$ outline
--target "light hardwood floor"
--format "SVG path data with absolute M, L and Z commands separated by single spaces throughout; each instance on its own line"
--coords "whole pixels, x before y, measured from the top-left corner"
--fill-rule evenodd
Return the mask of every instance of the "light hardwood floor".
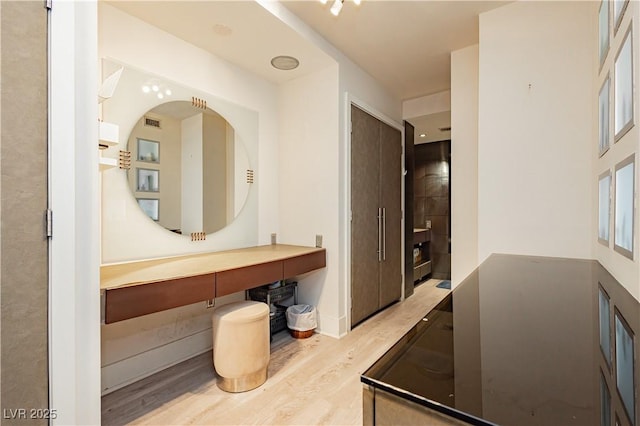
M 441 280 L 430 280 L 416 288 L 414 295 L 403 302 L 395 304 L 361 324 L 345 337 L 337 339 L 317 334 L 307 339 L 297 340 L 282 332 L 275 335 L 271 347 L 271 357 L 267 382 L 257 389 L 244 393 L 232 394 L 221 391 L 217 386 L 210 351 L 107 395 L 102 398 L 102 424 L 107 425 L 140 424 L 167 425 L 238 425 L 253 424 L 276 425 L 362 425 L 362 387 L 359 375 L 368 368 L 405 333 L 443 298 L 450 291 L 435 287 Z

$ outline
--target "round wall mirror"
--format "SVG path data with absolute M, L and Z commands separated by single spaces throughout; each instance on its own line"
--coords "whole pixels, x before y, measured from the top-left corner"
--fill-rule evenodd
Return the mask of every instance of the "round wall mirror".
M 225 118 L 211 109 L 200 104 L 186 101 L 173 101 L 158 105 L 143 115 L 135 125 L 128 139 L 128 149 L 131 153 L 131 167 L 128 172 L 129 187 L 139 206 L 151 219 L 166 229 L 176 233 L 188 235 L 201 232 L 208 234 L 223 229 L 237 217 L 245 203 L 249 190 L 247 172 L 250 168 L 247 154 L 234 129 Z

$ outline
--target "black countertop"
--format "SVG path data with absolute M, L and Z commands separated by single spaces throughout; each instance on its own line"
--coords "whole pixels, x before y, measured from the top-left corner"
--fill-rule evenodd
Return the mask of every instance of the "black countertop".
M 360 377 L 363 383 L 474 424 L 526 425 L 639 425 L 639 399 L 638 334 L 640 330 L 640 304 L 597 261 L 505 255 L 492 255 L 367 371 Z

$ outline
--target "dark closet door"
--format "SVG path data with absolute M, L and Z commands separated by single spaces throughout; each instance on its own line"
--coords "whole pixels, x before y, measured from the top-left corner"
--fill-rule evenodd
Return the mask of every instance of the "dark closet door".
M 351 232 L 351 320 L 352 326 L 358 323 L 375 312 L 379 309 L 379 274 L 378 233 L 379 183 L 380 179 L 379 170 L 380 153 L 379 148 L 380 127 L 378 120 L 352 105 L 351 112 L 352 127 L 351 144 L 351 207 L 352 211 Z
M 403 263 L 401 256 L 401 247 L 402 241 L 401 232 L 402 210 L 401 186 L 402 172 L 402 162 L 401 131 L 379 121 L 380 127 L 380 204 L 383 210 L 382 227 L 382 260 L 380 264 L 380 309 L 400 299 L 401 295 L 402 275 L 401 271 Z
M 402 266 L 401 251 L 401 181 L 402 177 L 401 140 L 401 132 L 352 105 L 351 158 L 351 207 L 352 211 L 351 232 L 351 325 L 353 326 L 401 297 Z

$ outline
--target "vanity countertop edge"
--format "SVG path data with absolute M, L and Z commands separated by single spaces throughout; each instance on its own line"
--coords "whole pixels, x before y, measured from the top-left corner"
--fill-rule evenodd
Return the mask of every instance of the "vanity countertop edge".
M 100 272 L 100 290 L 107 290 L 181 278 L 220 272 L 294 258 L 314 253 L 326 253 L 326 249 L 322 248 L 281 244 L 275 244 L 213 252 L 199 253 L 160 258 L 130 261 L 106 264 L 101 265 Z
M 212 299 L 309 272 L 326 267 L 326 249 L 322 248 L 279 244 L 274 244 L 222 251 L 101 265 L 101 288 L 103 308 L 103 323 L 107 324 L 189 304 Z

